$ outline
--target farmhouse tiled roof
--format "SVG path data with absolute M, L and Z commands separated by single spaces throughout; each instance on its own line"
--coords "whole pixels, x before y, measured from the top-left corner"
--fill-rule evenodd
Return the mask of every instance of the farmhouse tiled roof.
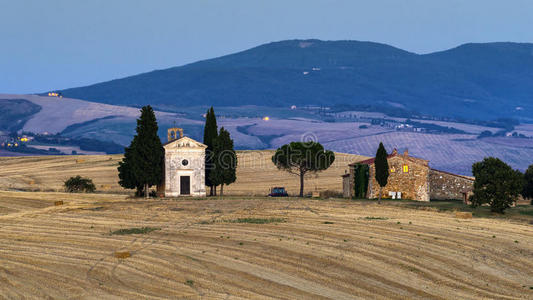
M 413 162 L 427 165 L 430 161 L 410 156 L 408 154 L 407 149 L 403 154 L 399 154 L 397 150 L 398 149 L 394 149 L 392 153 L 387 156 L 387 160 L 388 159 L 398 156 L 402 156 L 407 159 L 413 161 Z M 353 166 L 357 164 L 365 164 L 370 165 L 374 164 L 375 160 L 375 158 L 371 158 L 366 160 L 355 162 L 349 165 L 349 166 Z
M 475 177 L 471 176 L 462 175 L 449 172 L 436 169 L 432 168 L 429 170 L 436 172 L 442 173 L 454 176 L 459 177 L 470 180 L 474 181 L 475 179 Z

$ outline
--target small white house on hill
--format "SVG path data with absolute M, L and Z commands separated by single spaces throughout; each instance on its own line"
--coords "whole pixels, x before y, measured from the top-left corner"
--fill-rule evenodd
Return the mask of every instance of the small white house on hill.
M 188 137 L 184 137 L 182 129 L 176 128 L 170 128 L 168 131 L 168 142 L 163 145 L 165 153 L 165 167 L 164 192 L 165 197 L 191 196 L 206 197 L 205 182 L 205 151 L 207 146 Z M 176 138 L 178 130 L 180 134 L 180 138 Z

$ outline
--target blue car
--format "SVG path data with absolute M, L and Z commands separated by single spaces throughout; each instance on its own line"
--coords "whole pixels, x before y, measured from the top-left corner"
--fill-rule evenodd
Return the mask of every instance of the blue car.
M 288 194 L 284 187 L 276 187 L 272 188 L 270 193 L 267 195 L 270 197 L 288 197 Z

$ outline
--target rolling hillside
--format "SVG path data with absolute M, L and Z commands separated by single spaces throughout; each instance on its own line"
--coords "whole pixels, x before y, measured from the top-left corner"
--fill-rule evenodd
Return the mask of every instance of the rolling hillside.
M 328 149 L 338 152 L 369 156 L 374 155 L 379 142 L 383 142 L 390 152 L 394 147 L 401 150 L 408 149 L 412 155 L 429 160 L 432 167 L 446 171 L 467 175 L 471 173 L 471 164 L 488 156 L 497 156 L 515 168 L 525 170 L 533 161 L 533 124 L 524 124 L 517 126 L 514 132 L 524 134 L 525 138 L 505 137 L 476 138 L 483 131 L 498 132 L 501 128 L 462 123 L 425 120 L 417 120 L 430 123 L 447 128 L 456 128 L 463 133 L 403 132 L 390 127 L 370 124 L 371 118 L 384 118 L 383 114 L 360 112 L 346 112 L 357 114 L 358 118 L 335 122 L 327 122 L 320 120 L 316 114 L 306 113 L 305 110 L 273 109 L 262 107 L 243 106 L 216 108 L 219 113 L 218 126 L 227 128 L 235 142 L 235 148 L 245 150 L 274 149 L 292 141 L 313 140 L 320 142 Z M 124 146 L 128 145 L 135 131 L 136 119 L 139 113 L 137 108 L 104 104 L 69 98 L 60 98 L 31 95 L 0 95 L 0 107 L 4 107 L 4 115 L 8 116 L 4 126 L 17 126 L 21 131 L 40 133 L 59 133 L 67 139 L 94 139 L 78 144 L 64 144 L 28 143 L 31 147 L 45 150 L 51 147 L 69 155 L 74 151 L 79 154 L 120 153 Z M 166 128 L 173 126 L 185 128 L 185 135 L 202 141 L 204 120 L 201 116 L 203 108 L 195 107 L 184 113 L 157 112 L 159 127 L 159 134 L 162 140 L 166 142 Z M 273 113 L 269 121 L 265 121 L 258 117 L 249 117 L 241 116 L 255 110 Z M 391 121 L 401 124 L 406 118 L 388 118 Z M 13 155 L 14 152 L 2 151 L 0 156 Z M 100 141 L 114 144 L 110 146 L 106 144 L 98 145 Z M 2 139 L 0 127 L 0 144 Z M 108 149 L 119 149 L 112 152 Z
M 283 107 L 294 105 L 332 105 L 336 104 L 369 105 L 377 110 L 384 107 L 393 108 L 399 111 L 415 111 L 431 115 L 461 117 L 469 119 L 494 119 L 500 117 L 514 117 L 531 120 L 533 89 L 533 44 L 502 43 L 468 44 L 442 52 L 423 55 L 414 54 L 386 45 L 368 42 L 346 41 L 292 40 L 267 44 L 238 53 L 182 66 L 142 74 L 83 87 L 62 90 L 63 94 L 70 97 L 117 105 L 137 105 L 150 104 L 172 110 L 179 110 L 184 107 L 202 105 L 229 106 L 252 105 Z
M 127 193 L 132 191 L 125 190 L 118 185 L 119 178 L 117 168 L 118 162 L 122 160 L 123 155 L 88 155 L 84 156 L 52 156 L 30 157 L 0 157 L 0 190 L 48 191 L 64 191 L 64 183 L 69 177 L 79 175 L 93 179 L 98 191 L 112 193 Z M 237 181 L 233 184 L 225 187 L 224 192 L 231 195 L 266 195 L 272 186 L 285 186 L 290 194 L 297 194 L 299 190 L 299 178 L 284 171 L 278 170 L 271 161 L 273 151 L 263 150 L 265 151 L 237 151 L 238 162 L 237 175 Z M 369 157 L 342 153 L 336 153 L 336 159 L 334 163 L 328 170 L 315 174 L 307 174 L 306 179 L 305 192 L 310 194 L 314 190 L 322 191 L 329 190 L 338 193 L 342 193 L 342 181 L 341 176 L 347 169 L 348 164 L 356 161 L 365 160 Z
M 42 134 L 61 134 L 67 137 L 78 138 L 86 138 L 116 143 L 120 145 L 128 145 L 134 133 L 136 121 L 140 114 L 139 109 L 133 107 L 104 104 L 65 97 L 61 98 L 35 95 L 24 95 L 0 94 L 0 138 L 3 132 L 7 133 L 15 131 Z M 165 136 L 166 128 L 175 123 L 188 129 L 190 133 L 198 134 L 203 122 L 183 118 L 180 114 L 156 111 L 156 115 L 161 126 L 161 136 Z

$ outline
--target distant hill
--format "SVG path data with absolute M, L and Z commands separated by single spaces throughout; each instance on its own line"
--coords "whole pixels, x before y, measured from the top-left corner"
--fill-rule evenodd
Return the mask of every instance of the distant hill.
M 369 42 L 349 41 L 291 40 L 262 45 L 242 52 L 178 67 L 155 71 L 83 87 L 67 89 L 60 92 L 67 97 L 76 98 L 117 105 L 131 105 L 138 106 L 146 104 L 177 111 L 184 107 L 203 105 L 228 106 L 253 105 L 284 107 L 292 105 L 332 105 L 336 104 L 367 105 L 413 111 L 431 115 L 461 117 L 469 119 L 491 119 L 502 117 L 530 118 L 533 110 L 533 44 L 503 43 L 467 44 L 446 51 L 422 55 L 415 54 L 383 44 Z

